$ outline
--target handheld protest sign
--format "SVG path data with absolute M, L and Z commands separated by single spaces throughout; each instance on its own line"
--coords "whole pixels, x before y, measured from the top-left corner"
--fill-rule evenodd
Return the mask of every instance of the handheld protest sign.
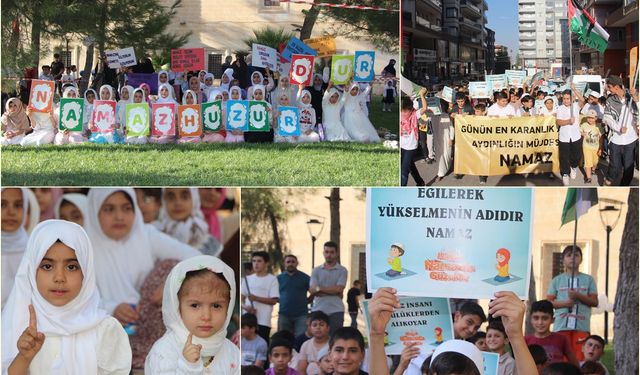
M 490 98 L 489 91 L 487 86 L 487 82 L 483 81 L 477 81 L 475 82 L 469 82 L 469 96 L 472 98 Z
M 202 115 L 203 130 L 217 132 L 222 130 L 222 103 L 221 99 L 213 102 L 204 103 L 201 105 Z
M 80 98 L 62 98 L 60 102 L 60 113 L 58 126 L 60 131 L 64 131 L 65 130 L 81 132 L 82 128 L 84 111 L 84 100 Z
M 115 130 L 116 116 L 116 102 L 108 100 L 94 100 L 94 104 L 92 116 L 92 123 L 91 132 L 110 133 Z
M 440 99 L 436 97 L 428 97 L 426 98 L 427 102 L 427 108 L 433 112 L 433 115 L 441 115 L 442 113 L 441 107 L 440 104 Z
M 527 299 L 530 273 L 533 193 L 530 189 L 469 189 L 413 188 L 398 189 L 386 188 L 369 188 L 367 192 L 367 234 L 366 259 L 368 290 L 373 292 L 382 287 L 391 287 L 397 289 L 399 295 L 456 298 L 493 298 L 496 291 L 512 291 L 522 299 Z
M 442 99 L 450 103 L 454 103 L 455 101 L 455 97 L 454 92 L 452 88 L 447 86 L 444 86 L 442 92 Z
M 36 112 L 50 112 L 52 107 L 52 103 L 55 85 L 54 81 L 38 80 L 33 80 L 32 82 L 30 95 L 28 107 L 31 111 Z
M 354 55 L 348 56 L 343 56 L 335 55 L 332 57 L 331 76 L 331 81 L 335 84 L 344 84 L 348 83 L 352 76 L 353 71 L 354 59 Z
M 147 103 L 130 103 L 126 105 L 126 115 L 125 113 L 127 134 L 129 136 L 148 136 L 150 132 L 150 120 L 149 107 Z
M 249 106 L 247 101 L 239 100 L 228 100 L 226 109 L 227 111 L 227 130 L 233 130 L 248 131 L 249 115 Z
M 291 84 L 296 85 L 302 84 L 306 86 L 310 85 L 312 79 L 314 64 L 314 57 L 310 55 L 303 55 L 293 54 L 291 61 L 291 67 L 289 75 Z
M 486 81 L 491 94 L 496 91 L 499 91 L 505 88 L 507 88 L 507 78 L 506 74 L 498 74 L 494 75 L 486 75 Z
M 270 129 L 269 115 L 267 102 L 262 101 L 249 101 L 249 131 L 261 131 L 268 132 Z
M 203 70 L 205 67 L 204 48 L 194 48 L 190 49 L 171 49 L 171 70 L 175 72 L 194 71 Z
M 442 343 L 449 340 L 454 339 L 453 323 L 448 298 L 414 297 L 402 297 L 400 299 L 400 309 L 395 310 L 392 314 L 386 329 L 388 341 L 385 339 L 385 353 L 389 355 L 401 354 L 405 347 L 411 345 L 417 345 L 422 352 L 429 353 Z M 362 302 L 367 331 L 369 335 L 370 325 L 368 310 L 369 299 Z
M 307 45 L 301 40 L 295 37 L 292 37 L 287 44 L 283 50 L 282 49 L 281 57 L 287 61 L 291 61 L 293 54 L 301 54 L 315 56 L 317 55 L 317 52 L 312 48 Z
M 172 103 L 158 103 L 156 104 L 152 104 L 152 112 L 151 135 L 156 136 L 175 136 L 175 123 L 176 105 Z
M 484 362 L 484 375 L 497 375 L 498 373 L 499 359 L 500 355 L 498 353 L 494 353 L 482 351 L 482 354 Z
M 192 105 L 178 105 L 178 129 L 179 137 L 194 137 L 201 136 L 202 132 L 200 108 L 200 104 L 196 104 Z
M 336 48 L 335 37 L 331 36 L 321 37 L 317 38 L 305 39 L 304 42 L 306 44 L 317 52 L 317 57 L 325 57 L 333 55 L 336 53 Z
M 356 51 L 354 59 L 354 82 L 369 82 L 373 81 L 375 74 L 374 68 L 375 56 L 375 51 Z
M 281 136 L 299 136 L 301 131 L 300 127 L 299 114 L 299 110 L 297 107 L 285 106 L 281 106 L 279 109 L 280 113 L 278 119 L 278 134 Z
M 526 76 L 526 71 L 524 70 L 505 70 L 505 74 L 507 79 L 508 84 L 517 87 L 522 87 L 525 82 Z
M 254 43 L 252 46 L 252 66 L 259 67 L 268 68 L 273 71 L 276 71 L 277 67 L 277 62 L 278 56 L 277 51 L 273 48 L 263 45 Z

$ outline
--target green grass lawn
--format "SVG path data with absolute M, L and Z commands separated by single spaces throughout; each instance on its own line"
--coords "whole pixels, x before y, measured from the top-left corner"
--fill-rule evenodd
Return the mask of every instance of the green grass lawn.
M 125 185 L 148 186 L 182 185 L 215 186 L 398 186 L 399 164 L 399 151 L 385 148 L 380 144 L 333 143 L 324 142 L 313 144 L 201 144 L 163 145 L 98 145 L 90 144 L 33 148 L 7 147 L 2 149 L 2 185 L 7 186 L 21 185 L 38 186 L 106 186 Z M 398 135 L 398 112 L 396 103 L 394 112 L 382 112 L 380 98 L 373 97 L 370 118 L 377 128 L 383 127 Z

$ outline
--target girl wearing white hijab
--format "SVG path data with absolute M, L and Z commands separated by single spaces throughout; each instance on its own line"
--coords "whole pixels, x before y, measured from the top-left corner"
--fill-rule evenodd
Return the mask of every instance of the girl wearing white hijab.
M 174 267 L 165 283 L 162 306 L 163 320 L 167 328 L 165 335 L 155 343 L 146 359 L 145 374 L 209 374 L 240 375 L 239 349 L 226 338 L 227 328 L 233 311 L 236 289 L 233 269 L 217 258 L 204 255 L 183 261 Z M 212 309 L 209 317 L 208 328 L 201 329 L 202 309 Z
M 85 220 L 87 219 L 88 208 L 86 195 L 77 193 L 69 193 L 61 196 L 59 200 L 55 203 L 54 210 L 55 219 L 70 221 L 84 227 Z
M 20 143 L 21 146 L 39 146 L 53 143 L 55 136 L 55 131 L 57 127 L 54 116 L 54 108 L 52 104 L 51 112 L 37 112 L 27 109 L 26 113 L 30 120 L 31 128 L 33 128 L 33 132 L 24 136 Z
M 272 77 L 268 68 L 266 69 L 268 84 L 264 86 L 264 77 L 262 73 L 258 71 L 254 71 L 251 75 L 251 86 L 247 90 L 247 96 L 248 100 L 253 100 L 253 94 L 254 86 L 260 85 L 266 88 L 266 92 L 272 91 L 274 87 L 274 82 Z
M 303 89 L 305 85 L 299 85 L 299 90 L 297 96 L 300 120 L 301 132 L 300 136 L 298 137 L 298 141 L 306 143 L 313 142 L 320 142 L 320 135 L 315 131 L 316 119 L 316 115 L 315 110 L 312 106 L 311 102 L 312 98 L 311 94 L 309 90 Z
M 129 85 L 125 85 L 120 90 L 120 99 L 117 103 L 116 108 L 118 119 L 118 123 L 124 125 L 126 122 L 126 105 L 133 102 L 133 94 L 134 88 Z
M 5 112 L 1 118 L 1 129 L 3 134 L 0 138 L 0 143 L 2 146 L 11 145 L 19 145 L 25 135 L 25 133 L 31 129 L 28 117 L 24 109 L 22 102 L 17 98 L 9 98 L 5 105 Z
M 380 142 L 380 139 L 373 125 L 363 110 L 363 104 L 366 108 L 366 100 L 371 87 L 368 84 L 366 89 L 362 91 L 357 83 L 352 83 L 344 94 L 346 96 L 342 121 L 349 135 L 354 141 L 361 142 Z
M 84 230 L 76 224 L 59 220 L 47 220 L 37 226 L 28 242 L 26 251 L 18 269 L 14 287 L 2 312 L 2 370 L 5 375 L 9 369 L 16 373 L 47 374 L 129 374 L 131 367 L 131 351 L 126 334 L 118 321 L 99 308 L 100 296 L 96 284 L 92 246 Z
M 17 188 L 7 189 L 3 188 L 1 192 L 2 213 L 1 232 L 1 278 L 2 282 L 1 299 L 3 307 L 13 286 L 15 275 L 25 250 L 29 236 L 25 228 L 29 202 L 26 188 Z
M 273 112 L 271 104 L 267 101 L 265 96 L 267 91 L 265 89 L 265 85 L 258 84 L 251 86 L 252 90 L 253 100 L 262 102 L 266 104 L 268 113 L 269 121 L 269 131 L 249 131 L 244 133 L 243 136 L 245 141 L 251 143 L 272 143 L 274 138 L 272 126 L 273 118 Z
M 189 188 L 163 188 L 162 197 L 162 203 L 157 227 L 163 232 L 199 250 L 204 254 L 208 255 L 217 256 L 222 250 L 222 245 L 214 237 L 209 234 L 209 227 L 201 210 L 200 196 L 197 188 L 193 187 Z
M 227 68 L 224 72 L 221 78 L 221 81 L 220 88 L 224 90 L 229 90 L 230 84 L 233 79 L 233 69 L 231 68 Z
M 89 141 L 83 136 L 82 131 L 70 131 L 66 129 L 63 131 L 59 131 L 55 136 L 54 140 L 54 144 L 58 145 L 71 144 L 83 143 Z M 73 86 L 67 86 L 63 92 L 63 98 L 78 98 L 78 93 L 77 89 Z M 55 122 L 58 125 L 60 114 L 60 105 L 55 110 L 54 114 Z
M 96 280 L 102 297 L 101 306 L 108 312 L 124 323 L 133 323 L 138 319 L 137 312 L 130 306 L 137 304 L 140 298 L 140 289 L 146 277 L 153 268 L 156 261 L 162 259 L 184 259 L 201 254 L 197 250 L 161 232 L 151 224 L 144 224 L 141 212 L 136 203 L 136 195 L 132 188 L 107 189 L 103 188 L 91 188 L 88 194 L 88 216 L 85 226 L 90 239 L 96 250 Z
M 211 90 L 215 89 L 213 85 L 215 77 L 212 73 L 206 73 L 204 77 L 204 81 L 202 89 L 205 98 L 208 98 L 210 94 Z
M 141 104 L 148 104 L 145 96 L 145 92 L 143 88 L 138 88 L 133 90 L 132 103 Z M 124 141 L 128 144 L 148 144 L 148 137 L 143 135 L 137 136 L 132 136 L 126 135 L 126 140 Z M 150 110 L 147 106 L 147 115 L 150 115 Z M 126 129 L 126 125 L 124 128 Z
M 94 106 L 94 102 L 98 97 L 94 89 L 88 88 L 84 93 L 84 102 L 83 125 L 83 134 L 88 138 L 91 134 L 90 129 L 92 125 L 91 120 L 92 122 L 92 115 Z
M 175 117 L 177 120 L 177 106 L 178 104 L 171 95 L 171 87 L 168 83 L 164 83 L 159 86 L 158 92 L 158 97 L 155 104 L 174 104 L 174 109 Z M 160 135 L 160 136 L 151 134 L 148 139 L 149 143 L 160 144 L 164 144 L 175 143 L 176 137 L 175 133 L 170 135 Z
M 190 89 L 185 92 L 182 102 L 182 105 L 195 105 L 201 103 L 197 101 L 198 94 Z M 201 143 L 201 137 L 199 136 L 178 136 L 178 143 Z M 179 126 L 179 117 L 176 125 Z M 192 77 L 192 81 L 193 79 L 196 77 Z
M 219 131 L 214 132 L 209 130 L 203 129 L 202 143 L 215 143 L 224 142 L 227 134 L 226 129 L 226 106 L 221 103 L 221 126 Z M 208 102 L 213 102 L 217 100 L 223 101 L 223 96 L 222 91 L 218 88 L 213 88 L 209 93 Z
M 170 97 L 174 99 L 175 101 L 176 96 L 173 88 L 169 83 L 169 79 L 170 79 L 168 71 L 162 70 L 158 73 L 158 98 L 160 95 L 160 87 L 164 84 L 168 85 L 169 94 L 170 92 Z
M 322 101 L 322 124 L 324 131 L 324 136 L 327 141 L 351 141 L 350 137 L 343 124 L 341 118 L 341 111 L 344 106 L 346 95 L 341 96 L 340 91 L 334 87 L 332 82 L 329 82 L 327 89 L 324 93 Z
M 123 135 L 123 131 L 124 125 L 120 121 L 117 110 L 118 110 L 116 102 L 116 117 L 115 130 L 110 133 L 106 133 L 98 132 L 94 133 L 89 137 L 89 141 L 93 143 L 102 144 L 120 144 L 124 143 Z M 115 101 L 115 95 L 113 87 L 109 85 L 105 84 L 100 87 L 99 94 L 100 100 L 111 101 Z
M 272 92 L 271 97 L 273 107 L 277 107 L 280 100 L 280 98 L 283 93 L 287 95 L 291 106 L 297 106 L 296 100 L 297 90 L 296 88 L 291 86 L 288 75 L 284 76 L 284 75 L 279 78 L 278 85 Z
M 278 120 L 281 111 L 280 107 L 285 106 L 290 106 L 292 105 L 290 101 L 291 97 L 287 92 L 288 91 L 281 91 L 278 97 L 276 98 L 277 102 L 276 110 L 274 112 L 274 118 L 273 122 L 274 132 L 274 142 L 279 143 L 287 142 L 289 143 L 293 143 L 297 142 L 297 136 L 280 136 L 278 129 Z

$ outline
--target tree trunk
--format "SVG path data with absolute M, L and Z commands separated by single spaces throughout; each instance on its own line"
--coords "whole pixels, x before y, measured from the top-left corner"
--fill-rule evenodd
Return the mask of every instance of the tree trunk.
M 38 73 L 39 72 L 40 64 L 39 60 L 40 54 L 40 37 L 42 25 L 42 20 L 39 3 L 33 6 L 33 19 L 31 33 L 31 49 L 33 58 L 32 62 Z
M 638 374 L 639 370 L 638 361 L 638 356 L 633 354 L 638 353 L 638 265 L 638 189 L 631 188 L 629 193 L 627 214 L 619 254 L 619 273 L 614 308 L 614 323 L 613 330 L 614 334 L 615 372 L 619 374 Z
M 273 236 L 274 249 L 272 253 L 273 257 L 271 264 L 275 269 L 276 265 L 282 271 L 282 263 L 283 255 L 280 236 L 279 237 L 278 222 L 276 217 L 271 210 L 268 214 L 272 228 Z
M 527 314 L 525 324 L 525 334 L 533 334 L 533 327 L 530 320 L 530 316 L 531 306 L 533 302 L 537 301 L 537 298 L 535 290 L 536 286 L 533 268 L 533 261 L 532 259 L 531 268 L 531 274 L 528 294 L 527 309 Z
M 310 38 L 312 33 L 313 28 L 316 21 L 320 12 L 320 7 L 316 6 L 317 5 L 312 5 L 310 9 L 306 12 L 304 21 L 302 27 L 300 31 L 300 39 L 302 40 Z
M 94 49 L 94 45 L 92 42 L 87 48 L 85 63 L 83 71 L 79 85 L 79 90 L 82 96 L 88 87 L 93 61 Z
M 340 220 L 340 188 L 332 188 L 329 199 L 330 205 L 330 240 L 338 244 L 338 261 L 340 261 L 340 233 L 341 229 Z

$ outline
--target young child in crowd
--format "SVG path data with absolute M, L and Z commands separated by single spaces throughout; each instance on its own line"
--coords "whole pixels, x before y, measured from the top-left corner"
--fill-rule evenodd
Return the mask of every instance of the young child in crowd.
M 83 143 L 89 141 L 83 136 L 82 131 L 71 131 L 67 129 L 61 131 L 59 130 L 54 139 L 54 144 L 58 145 Z M 77 98 L 78 94 L 77 89 L 73 86 L 69 86 L 64 89 L 63 94 L 63 98 Z M 61 108 L 59 105 L 55 110 L 54 114 L 55 124 L 58 124 L 61 114 L 60 112 Z
M 420 90 L 419 95 L 422 105 L 420 109 L 415 109 L 413 101 L 407 96 L 402 96 L 400 131 L 401 165 L 401 186 L 406 186 L 408 183 L 409 175 L 411 175 L 418 186 L 423 186 L 425 183 L 416 166 L 415 167 L 414 156 L 417 151 L 419 135 L 418 134 L 418 120 L 427 110 L 427 102 L 425 97 L 427 90 L 424 88 Z
M 351 139 L 360 142 L 381 142 L 376 130 L 361 106 L 362 103 L 365 102 L 371 88 L 368 84 L 365 90 L 361 90 L 357 83 L 352 83 L 344 94 L 346 96 L 344 104 L 344 111 L 342 121 Z
M 356 329 L 349 327 L 341 327 L 334 332 L 329 342 L 329 355 L 333 364 L 334 371 L 332 375 L 366 375 L 366 373 L 360 370 L 365 357 L 364 339 L 361 333 Z
M 324 131 L 324 136 L 327 141 L 348 141 L 351 139 L 342 122 L 341 115 L 341 111 L 344 106 L 344 100 L 345 96 L 341 94 L 339 90 L 334 87 L 332 82 L 329 82 L 327 88 L 322 97 L 322 123 Z
M 201 96 L 191 89 L 190 89 L 185 92 L 182 102 L 182 105 L 195 105 L 201 103 L 197 99 L 197 97 Z M 201 136 L 180 136 L 178 139 L 178 143 L 201 143 Z M 180 127 L 180 119 L 178 118 L 177 126 Z M 193 80 L 196 77 L 192 77 Z
M 72 222 L 84 227 L 84 221 L 87 216 L 88 208 L 87 199 L 86 195 L 77 193 L 68 193 L 59 198 L 54 207 L 55 218 Z
M 178 104 L 175 100 L 171 95 L 172 91 L 172 87 L 166 83 L 162 83 L 159 88 L 159 94 L 154 104 L 169 104 L 173 105 L 174 117 L 177 120 L 177 112 Z M 167 132 L 163 135 L 155 135 L 151 134 L 148 138 L 148 143 L 159 144 L 170 144 L 175 143 L 176 139 L 175 128 L 173 133 Z
M 0 144 L 3 146 L 20 144 L 26 133 L 31 130 L 30 122 L 22 103 L 18 98 L 11 98 L 6 102 L 5 111 L 2 115 L 1 120 L 1 127 L 2 135 L 0 138 Z
M 547 355 L 549 363 L 562 362 L 570 362 L 577 366 L 578 363 L 567 338 L 559 333 L 551 332 L 550 327 L 554 320 L 554 311 L 553 304 L 549 301 L 545 300 L 541 300 L 533 303 L 530 310 L 530 322 L 534 329 L 534 333 L 524 338 L 528 345 L 537 344 L 543 347 Z
M 488 348 L 486 342 L 486 333 L 482 331 L 477 331 L 475 335 L 466 340 L 474 344 L 479 350 L 484 351 L 488 351 Z
M 304 85 L 300 84 L 297 98 L 300 118 L 301 134 L 298 138 L 298 142 L 319 142 L 320 138 L 318 134 L 315 130 L 316 120 L 316 114 L 314 109 L 311 104 L 312 97 L 310 92 L 304 89 Z
M 220 131 L 214 131 L 203 129 L 203 134 L 202 143 L 217 143 L 224 142 L 227 134 L 225 126 L 226 120 L 226 106 L 222 105 L 223 98 L 222 91 L 216 87 L 209 92 L 208 102 L 221 101 L 220 124 Z
M 273 338 L 269 346 L 269 361 L 273 366 L 266 371 L 266 375 L 300 375 L 300 373 L 293 368 L 289 367 L 289 363 L 292 358 L 292 352 L 293 348 L 290 341 L 280 338 Z
M 1 195 L 1 223 L 0 225 L 2 234 L 1 239 L 1 271 L 0 275 L 2 281 L 1 298 L 3 308 L 14 283 L 15 275 L 26 248 L 29 236 L 25 228 L 25 224 L 28 217 L 27 213 L 29 209 L 28 190 L 25 188 L 2 188 Z
M 302 346 L 299 354 L 300 358 L 297 369 L 301 374 L 314 375 L 320 374 L 320 370 L 318 364 L 318 355 L 321 350 L 329 345 L 329 332 L 330 326 L 329 317 L 321 311 L 315 311 L 310 314 L 310 322 L 313 338 L 305 342 Z
M 506 346 L 509 342 L 503 324 L 498 320 L 494 320 L 489 323 L 486 334 L 486 343 L 489 351 L 499 354 L 498 375 L 511 375 L 515 374 L 515 360 L 506 350 Z
M 467 339 L 475 335 L 482 323 L 486 322 L 487 320 L 486 316 L 481 306 L 474 302 L 468 301 L 463 304 L 458 311 L 454 312 L 453 320 L 454 338 L 459 339 Z
M 598 115 L 596 111 L 592 109 L 587 112 L 586 117 L 586 122 L 581 123 L 580 129 L 583 139 L 583 152 L 585 176 L 585 183 L 592 183 L 592 174 L 595 173 L 599 160 L 600 155 L 602 155 L 604 140 L 604 131 L 601 124 L 596 123 Z
M 233 270 L 219 259 L 211 256 L 203 255 L 184 260 L 176 265 L 168 276 L 164 289 L 162 307 L 163 318 L 167 331 L 163 337 L 154 344 L 145 361 L 145 373 L 156 374 L 182 372 L 186 373 L 239 375 L 240 371 L 238 348 L 226 338 L 228 325 L 233 313 L 235 290 L 235 279 Z
M 159 188 L 135 188 L 136 200 L 142 214 L 144 223 L 147 224 L 153 224 L 157 227 L 159 226 L 158 219 L 160 211 L 162 199 L 162 190 Z
M 328 348 L 324 348 L 318 353 L 318 357 L 320 372 L 321 375 L 332 375 L 334 372 L 334 367 L 333 362 L 329 354 Z
M 582 352 L 584 360 L 579 363 L 582 367 L 586 362 L 591 361 L 599 364 L 603 367 L 605 375 L 609 374 L 607 369 L 601 361 L 601 358 L 604 353 L 605 342 L 603 338 L 597 335 L 589 335 L 584 341 L 582 347 Z
M 544 370 L 548 364 L 548 358 L 545 349 L 541 346 L 536 344 L 527 345 L 529 349 L 530 353 L 533 358 L 537 368 L 538 374 L 542 375 Z
M 241 334 L 242 338 L 241 342 L 242 360 L 242 365 L 253 365 L 262 367 L 267 359 L 267 354 L 268 350 L 266 341 L 257 334 L 258 324 L 256 316 L 250 313 L 246 313 L 241 316 Z
M 127 134 L 131 131 L 130 127 L 126 127 L 123 123 L 122 127 L 126 129 L 126 144 L 144 144 L 148 143 L 148 137 L 144 135 L 135 136 Z M 143 88 L 138 88 L 133 91 L 133 97 L 132 104 L 143 104 L 148 103 L 146 99 L 146 92 Z M 147 118 L 150 119 L 150 107 L 145 107 Z
M 394 86 L 394 82 L 392 80 L 388 80 L 384 88 L 383 101 L 383 111 L 391 112 L 391 107 L 395 102 L 395 97 L 398 95 Z

